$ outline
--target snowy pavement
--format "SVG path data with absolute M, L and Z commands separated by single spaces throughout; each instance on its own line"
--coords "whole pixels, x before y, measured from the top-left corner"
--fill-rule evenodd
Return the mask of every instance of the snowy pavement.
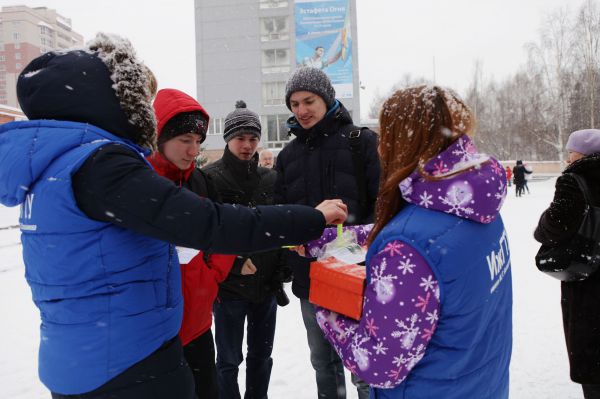
M 532 239 L 532 233 L 540 214 L 551 203 L 554 187 L 554 179 L 530 182 L 531 195 L 515 199 L 513 186 L 502 212 L 508 234 L 511 251 L 514 294 L 514 345 L 511 369 L 510 399 L 574 399 L 582 397 L 579 385 L 570 382 L 568 375 L 568 364 L 562 330 L 560 307 L 560 282 L 539 273 L 535 267 L 534 257 L 539 245 Z M 37 311 L 31 300 L 31 294 L 25 282 L 18 229 L 1 229 L 1 227 L 17 224 L 18 208 L 0 207 L 0 318 L 3 327 L 0 333 L 0 398 L 23 399 L 50 398 L 49 394 L 37 377 L 37 357 L 39 320 Z M 291 301 L 290 305 L 279 309 L 274 352 L 274 363 L 269 394 L 271 398 L 307 399 L 316 397 L 316 387 L 309 357 L 304 328 L 301 319 L 299 303 L 288 291 Z M 348 398 L 357 398 L 348 376 Z M 240 372 L 240 384 L 243 390 L 244 380 L 244 363 Z

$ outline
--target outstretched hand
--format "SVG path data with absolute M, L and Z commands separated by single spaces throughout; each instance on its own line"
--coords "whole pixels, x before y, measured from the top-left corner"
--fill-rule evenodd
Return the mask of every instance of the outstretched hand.
M 334 225 L 343 223 L 347 219 L 348 213 L 347 206 L 339 199 L 334 199 L 330 200 L 326 200 L 317 205 L 316 209 L 323 213 L 327 225 Z

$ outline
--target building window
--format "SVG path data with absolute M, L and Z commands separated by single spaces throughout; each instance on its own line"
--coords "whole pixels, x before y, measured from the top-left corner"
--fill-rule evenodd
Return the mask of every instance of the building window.
M 274 73 L 289 72 L 290 68 L 290 64 L 289 49 L 271 49 L 267 50 L 263 50 L 262 55 L 262 73 Z
M 281 148 L 289 141 L 288 130 L 286 126 L 286 122 L 289 117 L 289 114 L 279 114 L 275 115 L 268 115 L 263 117 L 263 120 L 267 119 L 265 124 L 267 133 L 267 148 Z
M 284 16 L 279 16 L 277 17 L 267 17 L 261 19 L 261 41 L 285 40 L 289 40 L 289 30 L 288 17 Z
M 0 55 L 0 61 L 5 61 L 5 56 L 4 55 Z
M 19 32 L 13 32 L 13 40 L 17 41 L 20 40 L 21 36 Z
M 14 49 L 20 49 L 20 43 L 14 43 Z
M 286 0 L 259 0 L 260 2 L 260 9 L 277 8 L 288 7 L 288 1 Z
M 21 58 L 21 53 L 15 53 L 15 58 L 16 60 L 20 60 Z
M 17 70 L 21 69 L 22 66 L 21 63 L 17 63 L 16 62 L 15 67 Z
M 286 82 L 281 81 L 279 82 L 267 82 L 263 83 L 262 88 L 262 94 L 263 104 L 267 106 L 276 105 L 281 105 L 285 104 L 284 97 L 285 99 L 285 88 Z
M 208 127 L 207 135 L 222 135 L 223 133 L 223 118 L 216 118 L 211 120 Z
M 41 34 L 52 35 L 52 29 L 49 28 L 45 26 L 40 26 L 40 32 Z

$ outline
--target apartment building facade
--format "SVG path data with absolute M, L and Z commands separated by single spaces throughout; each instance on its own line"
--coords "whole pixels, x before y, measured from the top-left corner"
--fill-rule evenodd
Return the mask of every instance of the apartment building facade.
M 43 53 L 53 50 L 65 49 L 83 44 L 83 36 L 72 30 L 71 20 L 59 14 L 55 10 L 44 7 L 31 8 L 26 6 L 4 6 L 0 11 L 0 103 L 12 107 L 19 107 L 16 95 L 16 83 L 18 75 L 29 62 Z
M 348 108 L 355 118 L 359 118 L 360 109 L 355 0 L 195 0 L 197 98 L 212 116 L 208 135 L 204 145 L 211 160 L 225 147 L 222 137 L 224 117 L 232 111 L 237 100 L 244 100 L 249 108 L 260 115 L 263 129 L 260 147 L 278 150 L 289 141 L 288 130 L 284 125 L 291 113 L 285 105 L 285 84 L 290 75 L 297 67 L 308 65 L 322 68 L 331 78 L 338 98 Z

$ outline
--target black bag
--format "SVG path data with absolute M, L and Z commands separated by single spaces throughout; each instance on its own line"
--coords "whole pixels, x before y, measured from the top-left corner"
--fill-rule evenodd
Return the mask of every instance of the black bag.
M 542 245 L 535 258 L 538 269 L 551 276 L 565 282 L 584 280 L 597 271 L 600 265 L 600 207 L 593 206 L 590 197 L 590 192 L 584 179 L 576 174 L 570 173 L 577 183 L 584 196 L 586 207 L 582 221 L 576 234 L 567 242 L 553 246 Z

